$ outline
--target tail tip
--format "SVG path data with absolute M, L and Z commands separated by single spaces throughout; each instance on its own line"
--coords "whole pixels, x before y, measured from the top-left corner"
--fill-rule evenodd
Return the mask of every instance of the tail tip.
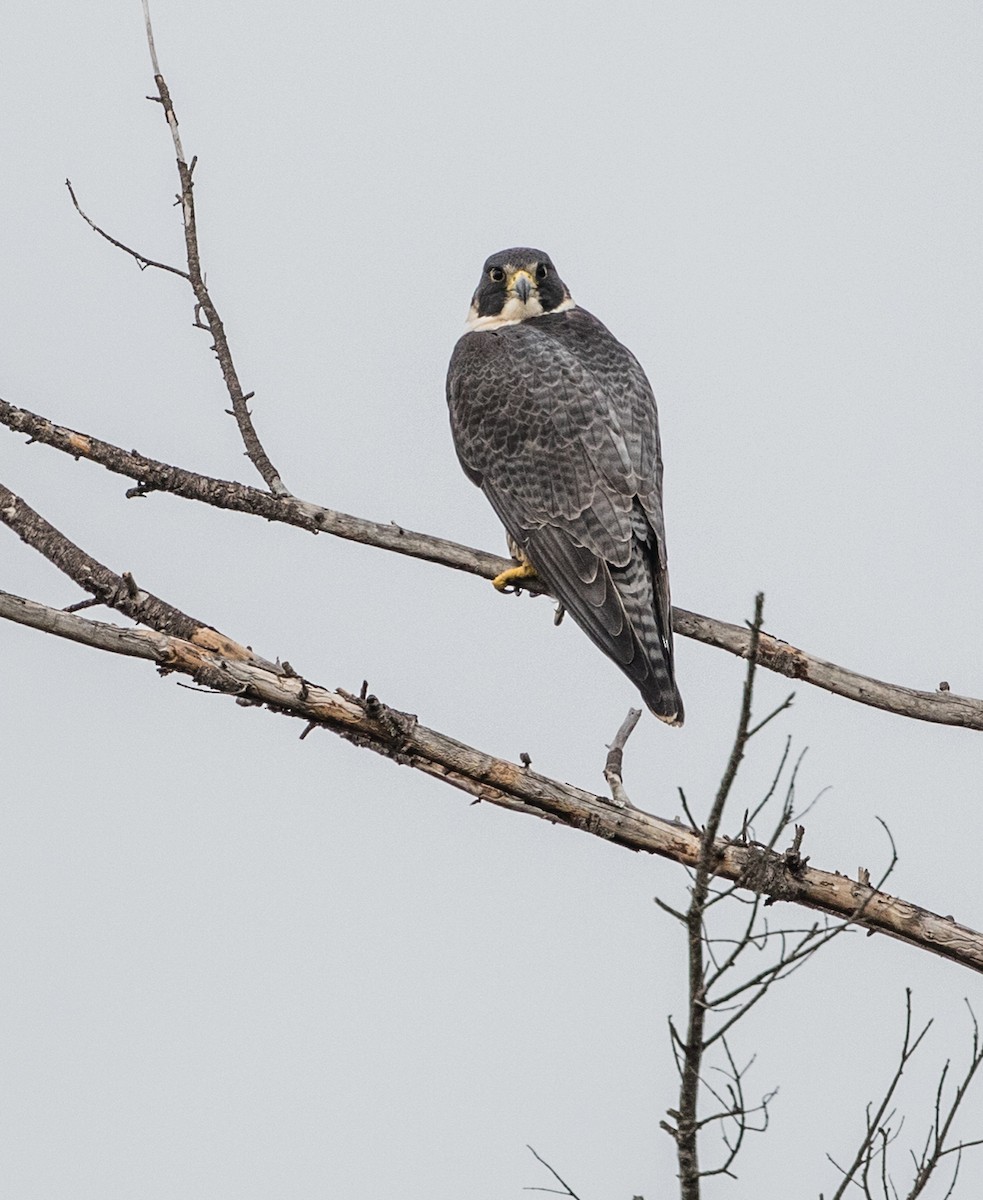
M 667 695 L 665 691 L 658 692 L 654 695 L 643 695 L 646 704 L 649 709 L 659 720 L 672 727 L 682 727 L 685 717 L 684 707 L 678 690 L 674 688 L 671 694 Z

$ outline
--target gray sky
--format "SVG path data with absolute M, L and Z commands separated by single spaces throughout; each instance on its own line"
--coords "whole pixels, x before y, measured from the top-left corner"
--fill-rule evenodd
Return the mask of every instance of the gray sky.
M 442 379 L 484 257 L 514 243 L 546 248 L 577 297 L 639 355 L 660 399 L 673 598 L 684 607 L 741 622 L 763 588 L 768 630 L 823 657 L 893 682 L 983 696 L 981 631 L 981 19 L 975 3 L 503 5 L 295 4 L 281 8 L 173 0 L 156 6 L 156 40 L 196 171 L 204 259 L 266 447 L 294 493 L 340 509 L 501 551 L 502 530 L 454 460 Z M 303 1196 L 499 1200 L 551 1182 L 524 1149 L 530 1141 L 587 1200 L 673 1195 L 672 1147 L 657 1123 L 676 1096 L 665 1016 L 683 1013 L 682 940 L 651 900 L 684 898 L 680 869 L 481 805 L 320 733 L 298 744 L 299 726 L 158 680 L 149 667 L 3 626 L 0 747 L 0 1192 L 20 1199 Z M 93 217 L 152 257 L 181 258 L 172 148 L 156 105 L 137 0 L 45 5 L 9 0 L 0 19 L 3 398 L 185 467 L 255 482 L 181 281 L 138 269 L 82 226 L 62 185 L 67 174 Z M 597 789 L 606 745 L 635 696 L 629 682 L 543 600 L 504 600 L 478 579 L 161 496 L 125 502 L 125 482 L 0 431 L 0 477 L 96 557 L 197 616 L 327 685 L 360 685 L 452 736 Z M 836 1185 L 824 1156 L 852 1152 L 866 1103 L 891 1072 L 909 984 L 920 1016 L 938 1019 L 903 1099 L 917 1141 L 941 1061 L 966 1055 L 965 995 L 983 1012 L 979 980 L 896 943 L 851 935 L 797 976 L 746 1026 L 739 1048 L 758 1055 L 751 1091 L 779 1088 L 770 1133 L 747 1146 L 737 1183 L 707 1187 L 707 1197 L 813 1196 Z M 799 796 L 830 789 L 806 823 L 813 864 L 850 873 L 886 861 L 885 818 L 902 854 L 892 891 L 979 928 L 980 736 L 901 720 L 800 686 L 794 710 L 756 743 L 725 826 L 734 831 L 790 735 L 807 753 Z M 686 641 L 677 650 L 688 723 L 677 733 L 646 716 L 629 748 L 625 782 L 639 806 L 672 817 L 678 786 L 705 812 L 736 722 L 741 663 Z M 80 597 L 52 568 L 0 530 L 0 586 L 60 606 Z M 784 697 L 788 681 L 761 677 L 760 711 Z M 965 1196 L 983 1187 L 983 1155 L 964 1163 Z

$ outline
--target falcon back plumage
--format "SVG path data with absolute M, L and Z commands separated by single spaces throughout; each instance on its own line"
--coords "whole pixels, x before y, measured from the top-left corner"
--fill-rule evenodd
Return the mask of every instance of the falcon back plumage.
M 634 681 L 650 710 L 670 724 L 682 724 L 683 708 L 675 681 L 662 500 L 662 469 L 655 399 L 638 360 L 594 317 L 575 305 L 546 254 L 521 247 L 490 257 L 471 306 L 470 330 L 457 342 L 448 371 L 447 394 L 455 446 L 466 473 L 484 492 L 523 557 L 581 628 Z

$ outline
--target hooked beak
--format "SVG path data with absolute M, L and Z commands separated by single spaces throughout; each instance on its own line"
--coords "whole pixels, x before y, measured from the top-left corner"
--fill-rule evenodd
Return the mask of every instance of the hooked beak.
M 510 290 L 514 292 L 524 306 L 526 304 L 532 292 L 534 285 L 532 278 L 526 270 L 520 270 L 515 272 L 510 281 Z

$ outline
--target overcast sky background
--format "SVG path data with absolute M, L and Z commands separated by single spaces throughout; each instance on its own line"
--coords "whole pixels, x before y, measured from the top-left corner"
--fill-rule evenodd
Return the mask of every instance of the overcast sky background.
M 825 658 L 897 683 L 983 696 L 981 396 L 982 15 L 977 3 L 385 4 L 160 2 L 156 41 L 196 172 L 203 257 L 265 445 L 292 492 L 330 506 L 501 552 L 504 538 L 489 507 L 458 469 L 447 426 L 442 379 L 485 256 L 515 243 L 547 249 L 572 291 L 642 359 L 660 400 L 673 599 L 683 607 L 741 622 L 764 589 L 768 630 Z M 573 832 L 494 809 L 320 733 L 299 744 L 300 725 L 183 688 L 140 665 L 7 625 L 0 628 L 0 1192 L 20 1200 L 308 1197 L 503 1200 L 552 1182 L 524 1148 L 528 1141 L 588 1200 L 674 1195 L 673 1147 L 657 1123 L 677 1097 L 665 1017 L 684 1014 L 683 939 L 651 899 L 685 902 L 684 873 Z M 94 219 L 148 255 L 179 262 L 182 248 L 171 143 L 156 105 L 138 1 L 8 3 L 0 16 L 1 395 L 67 425 L 213 475 L 256 482 L 182 281 L 138 268 L 89 232 L 70 207 L 66 175 Z M 0 478 L 97 558 L 187 611 L 323 684 L 372 690 L 453 737 L 598 790 L 605 747 L 635 697 L 629 682 L 544 600 L 500 598 L 483 580 L 162 496 L 126 502 L 127 482 L 0 430 Z M 921 1141 L 940 1063 L 967 1055 L 966 996 L 983 1015 L 983 988 L 973 975 L 889 940 L 855 935 L 842 939 L 765 1003 L 736 1039 L 755 1095 L 780 1087 L 769 1133 L 748 1143 L 736 1182 L 707 1185 L 707 1197 L 815 1196 L 837 1183 L 824 1155 L 851 1157 L 867 1103 L 891 1075 L 909 984 L 918 1016 L 937 1020 L 901 1096 L 912 1141 Z M 889 851 L 876 815 L 889 822 L 901 856 L 892 891 L 980 928 L 981 739 L 975 733 L 903 721 L 800 685 L 794 708 L 755 742 L 725 826 L 735 832 L 790 737 L 804 749 L 800 799 L 828 790 L 809 820 L 805 851 L 824 869 L 878 871 Z M 730 748 L 743 664 L 685 641 L 677 649 L 687 725 L 676 732 L 645 716 L 628 750 L 625 781 L 636 804 L 671 818 L 679 785 L 704 813 Z M 81 598 L 74 586 L 0 529 L 0 587 L 60 606 Z M 983 1154 L 963 1163 L 963 1197 L 983 1191 Z M 781 701 L 789 681 L 761 675 L 759 712 Z M 980 1092 L 965 1127 L 980 1137 Z

